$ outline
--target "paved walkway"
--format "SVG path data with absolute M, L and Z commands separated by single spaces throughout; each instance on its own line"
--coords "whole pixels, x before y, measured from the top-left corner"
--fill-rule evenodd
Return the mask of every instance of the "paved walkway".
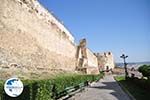
M 125 93 L 114 79 L 112 75 L 107 75 L 109 76 L 105 76 L 103 80 L 102 78 L 99 82 L 95 83 L 92 83 L 90 87 L 86 88 L 83 92 L 79 93 L 76 94 L 76 95 L 69 99 L 70 100 L 131 100 L 126 93 Z

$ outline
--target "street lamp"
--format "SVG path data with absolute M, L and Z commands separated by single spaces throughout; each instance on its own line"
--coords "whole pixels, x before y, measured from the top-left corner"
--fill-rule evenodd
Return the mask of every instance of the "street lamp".
M 129 56 L 127 56 L 124 54 L 123 54 L 119 57 L 122 58 L 123 58 L 124 63 L 125 75 L 126 80 L 128 76 L 127 65 L 126 60 L 125 59 Z

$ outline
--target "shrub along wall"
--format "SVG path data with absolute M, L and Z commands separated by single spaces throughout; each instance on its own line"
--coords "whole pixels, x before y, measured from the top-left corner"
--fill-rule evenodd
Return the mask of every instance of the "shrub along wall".
M 141 74 L 142 73 L 143 76 L 146 77 L 148 78 L 146 79 L 142 78 L 142 79 L 137 78 L 135 77 L 136 78 L 131 77 L 133 78 L 128 78 L 132 83 L 133 81 L 135 85 L 137 85 L 142 88 L 146 90 L 150 91 L 150 65 L 143 65 L 139 67 L 138 70 Z
M 24 85 L 24 89 L 22 94 L 19 97 L 15 98 L 15 100 L 52 100 L 52 95 L 55 91 L 56 93 L 62 91 L 66 88 L 72 86 L 74 86 L 83 82 L 88 81 L 95 81 L 102 77 L 103 75 L 104 74 L 96 75 L 84 75 L 72 74 L 70 75 L 59 75 L 54 78 L 47 80 L 25 80 L 23 81 Z M 5 93 L 3 89 L 4 82 L 0 82 L 0 96 L 2 100 L 14 100 L 14 98 L 12 98 L 8 96 Z M 53 90 L 53 86 L 55 85 L 55 90 Z
M 139 67 L 138 70 L 138 71 L 142 73 L 143 76 L 148 78 L 149 80 L 150 78 L 150 65 L 143 65 Z
M 0 81 L 0 96 L 2 96 L 3 92 L 3 86 L 4 82 L 2 81 Z M 0 99 L 1 100 L 1 97 Z
M 145 79 L 133 78 L 128 78 L 128 82 L 129 81 L 142 88 L 148 91 L 149 93 L 150 89 L 150 80 Z

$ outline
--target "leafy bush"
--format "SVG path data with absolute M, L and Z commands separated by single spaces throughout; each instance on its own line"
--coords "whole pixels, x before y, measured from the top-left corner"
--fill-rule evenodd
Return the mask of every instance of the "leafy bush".
M 0 81 L 0 100 L 1 100 L 1 97 L 3 93 L 3 86 L 4 82 L 2 81 Z
M 104 74 L 96 75 L 84 75 L 74 74 L 70 74 L 68 75 L 59 75 L 55 77 L 48 80 L 23 80 L 24 88 L 23 92 L 19 97 L 15 98 L 15 100 L 52 100 L 52 95 L 55 93 L 57 93 L 64 90 L 66 88 L 72 86 L 74 86 L 83 82 L 88 81 L 95 81 L 102 77 L 103 75 Z M 0 96 L 2 99 L 3 100 L 14 100 L 14 98 L 12 98 L 8 96 L 5 93 L 3 89 L 4 82 L 0 82 Z M 54 90 L 53 91 L 53 87 L 55 84 L 56 89 Z
M 139 67 L 138 69 L 139 73 L 140 71 L 144 77 L 150 78 L 150 65 L 143 65 Z

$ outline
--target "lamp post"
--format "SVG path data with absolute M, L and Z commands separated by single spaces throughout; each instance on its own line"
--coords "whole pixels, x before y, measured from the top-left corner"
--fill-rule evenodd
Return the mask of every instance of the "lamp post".
M 127 56 L 124 54 L 123 54 L 119 57 L 122 58 L 123 58 L 124 63 L 125 75 L 126 80 L 128 76 L 127 65 L 126 60 L 125 59 L 129 56 Z

